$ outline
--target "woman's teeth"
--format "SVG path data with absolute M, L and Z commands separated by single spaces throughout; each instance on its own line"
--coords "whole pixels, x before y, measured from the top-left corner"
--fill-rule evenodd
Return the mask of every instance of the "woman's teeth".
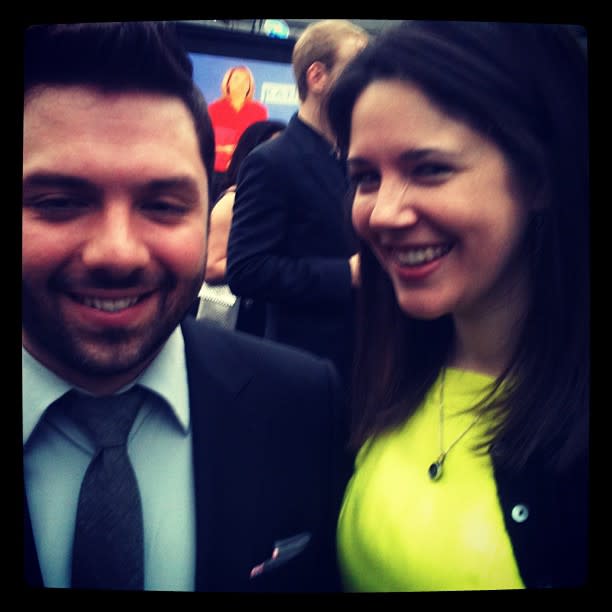
M 449 244 L 440 246 L 417 248 L 406 250 L 395 250 L 395 259 L 402 265 L 409 266 L 416 266 L 431 262 L 443 256 L 449 252 L 451 248 Z

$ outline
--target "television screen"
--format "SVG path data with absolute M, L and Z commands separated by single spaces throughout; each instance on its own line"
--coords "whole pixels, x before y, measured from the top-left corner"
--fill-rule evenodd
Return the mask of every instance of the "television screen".
M 257 35 L 248 35 L 243 32 L 226 32 L 211 28 L 198 28 L 183 29 L 185 43 L 194 66 L 194 77 L 207 101 L 215 133 L 216 147 L 215 170 L 220 173 L 226 171 L 233 151 L 243 131 L 253 122 L 265 119 L 281 120 L 286 123 L 298 108 L 298 95 L 291 64 L 292 41 L 275 39 Z
M 237 66 L 246 66 L 251 72 L 254 78 L 255 88 L 253 98 L 261 103 L 267 108 L 270 119 L 276 119 L 287 121 L 296 112 L 298 105 L 298 96 L 292 69 L 290 64 L 273 61 L 189 52 L 194 66 L 194 78 L 209 104 L 221 97 L 223 79 L 228 70 Z

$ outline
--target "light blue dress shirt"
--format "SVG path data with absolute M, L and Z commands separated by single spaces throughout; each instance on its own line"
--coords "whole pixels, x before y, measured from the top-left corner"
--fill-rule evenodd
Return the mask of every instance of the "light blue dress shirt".
M 174 331 L 157 357 L 134 382 L 151 390 L 137 416 L 129 436 L 128 450 L 138 481 L 143 505 L 145 560 L 145 590 L 193 591 L 195 583 L 195 503 L 188 386 L 183 339 L 180 327 Z M 70 586 L 72 548 L 77 504 L 81 482 L 94 453 L 94 447 L 84 433 L 57 406 L 47 412 L 48 407 L 73 386 L 49 371 L 22 347 L 24 477 L 34 536 L 45 586 L 60 588 Z

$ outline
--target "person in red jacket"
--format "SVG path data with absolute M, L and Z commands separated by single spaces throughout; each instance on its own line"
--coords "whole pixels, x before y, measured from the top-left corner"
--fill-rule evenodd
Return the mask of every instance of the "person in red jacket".
M 253 99 L 255 88 L 255 81 L 252 73 L 247 66 L 240 65 L 230 68 L 224 75 L 221 86 L 222 97 L 213 102 L 209 106 L 209 112 L 214 129 L 216 146 L 215 171 L 221 173 L 226 171 L 237 143 L 244 130 L 254 122 L 268 119 L 268 111 L 265 105 Z

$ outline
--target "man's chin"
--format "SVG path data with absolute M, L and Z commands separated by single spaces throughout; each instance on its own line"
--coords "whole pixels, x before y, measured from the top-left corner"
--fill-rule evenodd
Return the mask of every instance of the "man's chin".
M 64 356 L 72 368 L 87 376 L 111 377 L 142 369 L 153 359 L 167 338 L 169 334 L 158 333 L 154 338 L 150 332 L 143 334 L 117 335 L 106 337 L 102 340 L 73 342 L 73 350 Z
M 98 377 L 101 383 L 104 378 L 117 378 L 132 380 L 152 361 L 182 318 L 183 311 L 187 311 L 193 301 L 185 298 L 165 301 L 160 304 L 156 313 L 143 322 L 131 328 L 119 327 L 94 330 L 78 321 L 62 316 L 61 310 L 53 309 L 48 305 L 40 305 L 25 292 L 25 298 L 22 321 L 22 337 L 25 348 L 58 375 L 72 380 L 82 379 L 90 381 Z M 192 292 L 186 291 L 184 295 L 197 295 L 195 284 Z

